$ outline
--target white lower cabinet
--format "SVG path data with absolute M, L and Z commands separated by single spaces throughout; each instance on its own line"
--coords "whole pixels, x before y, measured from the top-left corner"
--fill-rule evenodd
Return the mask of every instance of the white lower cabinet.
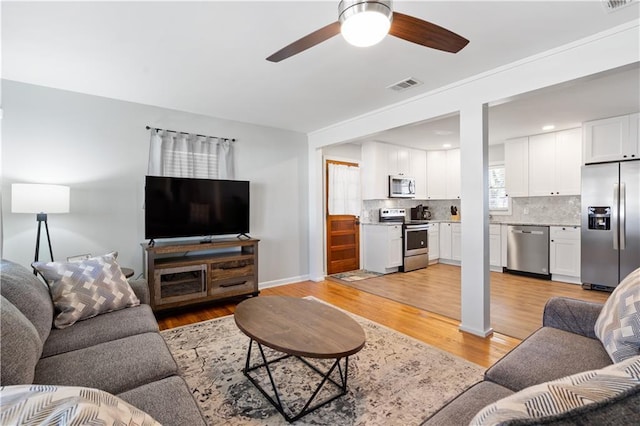
M 491 269 L 501 271 L 502 265 L 501 240 L 501 226 L 492 224 L 489 227 L 489 239 L 490 261 L 490 265 Z
M 580 227 L 576 226 L 568 227 L 562 227 L 552 226 L 550 229 L 550 247 L 549 251 L 550 261 L 549 266 L 552 276 L 552 280 L 580 284 L 581 253 L 580 240 Z
M 439 236 L 439 250 L 441 259 L 452 259 L 452 243 L 451 239 L 452 231 L 451 226 L 452 224 L 448 222 L 440 223 Z
M 461 261 L 461 223 L 451 223 L 451 259 L 458 261 Z
M 434 261 L 439 259 L 440 255 L 439 244 L 440 246 L 440 235 L 439 231 L 440 225 L 439 223 L 429 223 L 428 236 L 429 261 Z
M 403 252 L 402 225 L 386 225 L 366 224 L 363 226 L 364 242 L 364 269 L 380 273 L 388 273 L 398 271 L 398 267 L 402 266 L 403 261 L 402 254 Z

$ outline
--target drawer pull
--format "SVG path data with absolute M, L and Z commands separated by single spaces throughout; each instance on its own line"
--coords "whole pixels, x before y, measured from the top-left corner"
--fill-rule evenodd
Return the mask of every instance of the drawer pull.
M 246 280 L 241 282 L 231 283 L 221 284 L 220 287 L 225 288 L 237 286 L 246 284 L 247 282 Z

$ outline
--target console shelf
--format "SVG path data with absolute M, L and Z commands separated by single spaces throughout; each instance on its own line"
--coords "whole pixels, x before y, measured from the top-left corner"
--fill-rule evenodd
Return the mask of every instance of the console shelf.
M 191 241 L 160 243 L 151 246 L 145 243 L 141 244 L 145 254 L 146 275 L 150 292 L 152 310 L 158 311 L 240 296 L 258 296 L 258 239 L 243 239 L 233 238 L 201 243 Z

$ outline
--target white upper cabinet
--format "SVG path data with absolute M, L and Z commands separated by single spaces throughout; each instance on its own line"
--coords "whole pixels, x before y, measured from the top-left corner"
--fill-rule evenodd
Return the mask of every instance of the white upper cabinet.
M 506 194 L 510 197 L 527 197 L 529 193 L 529 141 L 528 137 L 506 140 L 504 147 L 505 169 L 505 176 Z
M 556 132 L 556 156 L 555 183 L 556 191 L 561 195 L 581 195 L 581 177 L 582 157 L 581 153 L 582 147 L 582 130 L 579 128 Z
M 427 151 L 426 155 L 427 165 L 427 199 L 446 199 L 447 197 L 446 187 L 447 175 L 447 156 L 446 151 Z
M 388 180 L 390 175 L 402 175 L 415 178 L 416 182 L 416 199 L 427 199 L 427 174 L 426 170 L 427 164 L 426 151 L 397 146 L 383 143 L 370 141 L 362 143 L 361 160 L 361 183 L 363 200 L 380 199 L 388 199 Z
M 446 191 L 447 199 L 461 199 L 461 172 L 460 153 L 460 149 L 454 149 L 446 151 Z
M 410 148 L 395 146 L 393 145 L 381 144 L 387 152 L 387 174 L 392 175 L 402 175 L 412 177 L 410 158 Z
M 584 162 L 585 164 L 636 159 L 640 157 L 640 144 L 638 135 L 639 129 L 638 123 L 639 117 L 639 113 L 593 121 L 583 123 Z
M 376 142 L 365 142 L 362 144 L 361 157 L 361 188 L 363 200 L 378 199 L 384 199 L 388 198 L 388 187 L 387 156 L 386 145 Z
M 532 136 L 529 137 L 529 196 L 576 195 L 580 195 L 581 137 L 581 129 L 572 129 L 563 131 Z
M 461 184 L 460 149 L 453 149 L 451 150 L 427 151 L 427 199 L 459 199 L 461 194 Z
M 410 168 L 411 176 L 415 178 L 415 192 L 416 190 L 415 198 L 423 200 L 427 198 L 427 151 L 412 149 L 409 153 Z

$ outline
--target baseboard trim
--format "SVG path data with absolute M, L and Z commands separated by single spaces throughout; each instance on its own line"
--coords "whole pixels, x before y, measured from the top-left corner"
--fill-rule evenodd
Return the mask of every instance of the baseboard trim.
M 580 277 L 569 276 L 556 274 L 552 274 L 552 281 L 557 282 L 561 282 L 580 285 L 582 284 Z
M 477 336 L 485 338 L 491 336 L 494 332 L 493 328 L 489 328 L 488 330 L 479 330 L 477 329 L 464 326 L 462 324 L 459 326 L 459 330 L 463 332 L 469 333 Z
M 310 280 L 309 275 L 302 275 L 304 276 L 291 277 L 278 280 L 267 281 L 265 282 L 260 282 L 258 286 L 260 290 L 273 287 L 276 287 L 289 284 L 296 283 Z

